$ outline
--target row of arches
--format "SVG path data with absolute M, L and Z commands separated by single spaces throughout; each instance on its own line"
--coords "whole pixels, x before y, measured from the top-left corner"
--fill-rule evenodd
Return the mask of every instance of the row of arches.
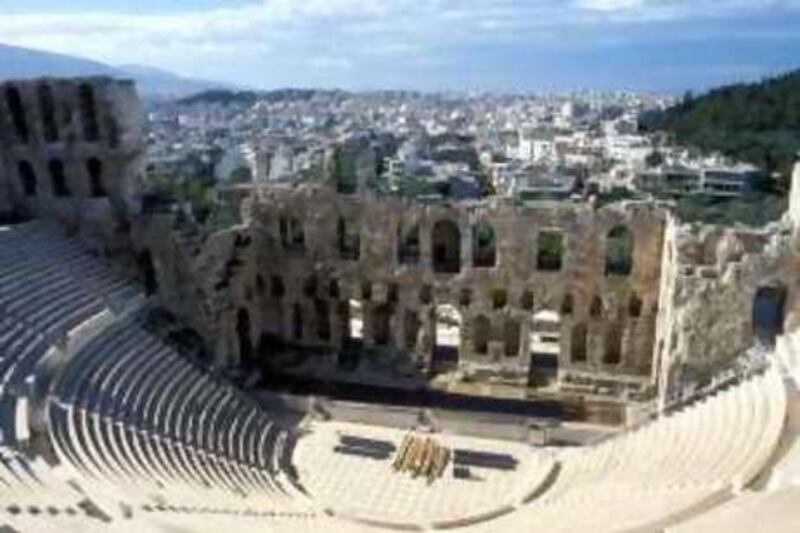
M 462 268 L 462 240 L 460 227 L 453 220 L 441 219 L 433 225 L 431 233 L 431 258 L 434 272 L 446 274 L 458 274 Z M 624 224 L 611 228 L 606 237 L 605 275 L 610 276 L 630 276 L 633 266 L 634 241 L 632 232 Z M 494 228 L 488 222 L 482 221 L 472 225 L 470 239 L 472 268 L 492 268 L 498 265 L 497 237 Z M 537 233 L 536 270 L 556 272 L 563 268 L 566 249 L 566 239 L 562 232 L 555 230 L 542 230 Z M 421 232 L 419 224 L 404 225 L 400 224 L 397 229 L 397 260 L 400 265 L 417 265 L 421 259 Z M 340 258 L 350 260 L 358 260 L 360 256 L 361 237 L 358 222 L 339 217 L 337 221 L 337 241 Z M 292 216 L 281 216 L 279 220 L 279 229 L 284 249 L 297 249 L 297 242 L 304 242 L 304 232 L 302 221 Z M 286 237 L 291 231 L 293 238 Z
M 55 158 L 48 160 L 47 167 L 53 196 L 61 198 L 74 195 L 65 171 L 65 166 L 62 160 Z M 91 157 L 84 162 L 89 181 L 89 195 L 94 198 L 107 197 L 107 192 L 104 182 L 102 161 L 96 157 Z M 37 175 L 32 164 L 26 160 L 19 160 L 17 169 L 21 188 L 25 196 L 34 197 L 39 194 L 39 183 Z
M 595 295 L 587 302 L 585 310 L 577 309 L 575 298 L 572 293 L 566 293 L 554 309 L 561 316 L 571 316 L 577 313 L 592 320 L 611 320 L 639 319 L 646 312 L 652 315 L 657 313 L 657 301 L 646 311 L 642 300 L 636 292 L 631 292 L 621 301 L 609 304 L 599 295 Z M 494 310 L 500 310 L 515 307 L 523 311 L 533 311 L 535 306 L 535 298 L 532 290 L 523 290 L 517 300 L 511 303 L 506 289 L 496 288 L 489 291 L 489 299 Z M 271 298 L 279 300 L 287 293 L 283 278 L 279 275 L 272 275 L 269 280 L 269 294 Z M 303 281 L 303 294 L 310 299 L 316 299 L 320 294 L 321 282 L 312 274 Z M 417 299 L 421 305 L 433 305 L 433 288 L 429 285 L 424 285 L 419 288 Z M 473 303 L 473 291 L 469 288 L 463 288 L 458 295 L 458 307 L 469 308 Z M 334 278 L 328 281 L 328 290 L 321 296 L 337 300 L 341 298 L 339 284 Z M 397 302 L 400 288 L 397 284 L 392 283 L 387 286 L 387 301 L 393 304 Z M 364 281 L 361 285 L 361 298 L 370 301 L 372 294 L 372 284 Z M 255 283 L 257 289 L 263 295 L 267 289 L 267 283 L 261 275 L 257 275 Z
M 558 317 L 543 319 L 551 322 L 549 327 L 535 324 L 539 315 L 531 317 L 531 325 L 524 331 L 520 319 L 509 316 L 493 319 L 481 314 L 471 317 L 468 325 L 456 307 L 445 303 L 435 307 L 431 314 L 432 350 L 431 366 L 438 370 L 450 369 L 459 363 L 462 353 L 465 328 L 469 337 L 468 351 L 479 360 L 490 356 L 490 343 L 500 346 L 503 358 L 513 358 L 530 355 L 532 365 L 536 364 L 535 358 L 550 354 L 557 367 L 560 353 L 562 325 Z M 300 343 L 311 340 L 327 343 L 333 339 L 333 327 L 338 328 L 342 347 L 363 348 L 366 329 L 370 330 L 370 344 L 377 347 L 393 346 L 412 352 L 418 349 L 423 325 L 417 310 L 404 308 L 396 318 L 402 322 L 399 330 L 393 330 L 392 323 L 396 310 L 390 305 L 373 306 L 368 314 L 360 301 L 352 300 L 337 302 L 334 310 L 325 300 L 316 300 L 310 308 L 299 302 L 292 303 L 289 308 L 289 340 Z M 574 364 L 588 363 L 590 352 L 600 349 L 602 365 L 618 366 L 623 362 L 625 326 L 617 321 L 592 331 L 585 322 L 573 324 L 568 331 L 569 361 Z M 246 360 L 253 357 L 250 314 L 246 308 L 239 308 L 236 317 L 236 333 L 241 357 Z M 590 351 L 590 336 L 601 343 Z M 309 329 L 307 323 L 308 313 L 313 314 L 313 327 Z M 542 347 L 549 344 L 556 347 L 541 353 Z
M 58 124 L 58 110 L 52 87 L 46 83 L 41 83 L 36 88 L 36 98 L 44 141 L 50 143 L 57 142 L 61 136 Z M 81 83 L 77 89 L 77 100 L 83 139 L 87 142 L 96 142 L 100 139 L 94 89 L 89 83 Z M 14 136 L 20 142 L 26 144 L 30 138 L 30 131 L 27 113 L 20 90 L 15 86 L 7 86 L 5 90 L 5 102 Z

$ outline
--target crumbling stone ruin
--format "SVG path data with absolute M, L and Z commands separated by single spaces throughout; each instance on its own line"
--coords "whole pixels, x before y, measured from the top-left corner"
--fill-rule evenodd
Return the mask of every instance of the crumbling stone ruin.
M 366 192 L 363 176 L 351 181 L 358 187 L 346 195 L 326 185 L 252 187 L 241 201 L 241 224 L 212 233 L 179 223 L 177 214 L 143 211 L 137 178 L 142 160 L 141 110 L 131 82 L 94 79 L 4 82 L 0 118 L 0 210 L 5 217 L 51 217 L 109 251 L 138 276 L 158 302 L 203 336 L 220 366 L 269 366 L 301 374 L 309 368 L 337 380 L 365 364 L 389 380 L 415 379 L 452 391 L 523 398 L 538 393 L 550 397 L 663 398 L 737 358 L 759 339 L 769 344 L 784 327 L 797 326 L 797 218 L 800 211 L 800 171 L 795 172 L 791 206 L 783 221 L 761 229 L 682 225 L 664 204 L 633 201 L 599 207 L 588 203 L 518 203 L 501 199 L 456 203 L 416 203 Z M 281 355 L 287 351 L 304 354 L 305 367 Z

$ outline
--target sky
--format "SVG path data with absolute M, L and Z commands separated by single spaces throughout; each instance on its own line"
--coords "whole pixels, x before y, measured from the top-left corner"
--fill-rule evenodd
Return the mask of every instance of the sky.
M 9 44 L 81 56 L 116 65 L 133 63 L 163 68 L 180 74 L 256 88 L 303 87 L 523 92 L 620 89 L 668 92 L 697 91 L 721 84 L 755 79 L 800 67 L 800 0 L 122 0 L 0 0 L 0 42 Z

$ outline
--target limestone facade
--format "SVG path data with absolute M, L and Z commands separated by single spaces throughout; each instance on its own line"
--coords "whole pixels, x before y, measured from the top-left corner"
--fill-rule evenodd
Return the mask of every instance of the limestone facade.
M 115 226 L 126 221 L 135 210 L 134 202 L 140 161 L 143 150 L 142 120 L 139 100 L 133 82 L 97 77 L 70 79 L 43 79 L 3 82 L 0 86 L 0 164 L 0 190 L 6 193 L 6 207 L 24 216 L 41 216 L 58 219 L 71 227 L 91 226 L 90 231 L 97 231 L 100 224 Z

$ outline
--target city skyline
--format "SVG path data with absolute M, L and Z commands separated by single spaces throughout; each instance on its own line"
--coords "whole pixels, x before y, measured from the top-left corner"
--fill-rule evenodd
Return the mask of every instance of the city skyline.
M 798 67 L 800 36 L 795 29 L 800 19 L 800 3 L 796 0 L 751 2 L 736 0 L 711 1 L 591 0 L 522 2 L 517 0 L 495 0 L 479 3 L 460 1 L 413 2 L 406 0 L 315 0 L 303 2 L 230 0 L 146 1 L 141 2 L 78 0 L 66 6 L 52 0 L 37 0 L 1 6 L 6 14 L 0 22 L 0 43 L 80 56 L 113 64 L 143 64 L 190 76 L 256 88 L 296 86 L 361 90 L 385 88 L 432 90 L 503 91 L 561 91 L 587 89 L 619 89 L 674 92 L 705 89 L 719 84 L 756 79 Z

